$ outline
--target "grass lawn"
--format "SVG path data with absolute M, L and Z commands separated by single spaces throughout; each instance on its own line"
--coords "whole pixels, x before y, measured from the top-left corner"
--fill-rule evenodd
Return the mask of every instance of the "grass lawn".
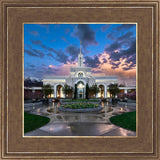
M 132 131 L 136 131 L 136 111 L 133 112 L 125 113 L 121 115 L 115 116 L 110 118 L 110 121 L 114 124 L 121 127 Z
M 48 123 L 50 120 L 49 118 L 37 115 L 30 114 L 28 113 L 24 113 L 24 133 L 31 131 L 40 127 Z

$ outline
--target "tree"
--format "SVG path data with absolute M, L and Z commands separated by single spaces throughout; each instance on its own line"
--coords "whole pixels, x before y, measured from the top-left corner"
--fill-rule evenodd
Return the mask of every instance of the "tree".
M 96 97 L 97 92 L 98 94 L 100 90 L 97 86 L 97 84 L 92 85 L 89 89 L 89 90 L 93 95 L 94 93 Z
M 53 90 L 51 85 L 49 84 L 45 84 L 47 85 L 43 85 L 42 89 L 45 97 L 47 97 L 53 93 Z
M 65 84 L 62 90 L 63 90 L 63 91 L 65 95 L 65 96 L 71 94 L 69 93 L 73 93 L 73 87 L 69 86 L 70 85 Z
M 119 84 L 119 87 L 126 87 L 126 84 L 124 82 L 123 84 Z
M 86 99 L 89 99 L 89 87 L 87 82 L 86 87 Z
M 74 95 L 74 99 L 77 99 L 77 84 L 75 84 Z
M 120 91 L 118 87 L 118 86 L 117 82 L 116 84 L 110 84 L 108 85 L 110 94 L 112 94 L 112 96 L 114 99 L 116 94 L 117 95 Z

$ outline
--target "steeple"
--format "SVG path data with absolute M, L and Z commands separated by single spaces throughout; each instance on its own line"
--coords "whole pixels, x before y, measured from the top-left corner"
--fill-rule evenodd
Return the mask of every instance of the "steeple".
M 78 56 L 78 67 L 83 67 L 83 54 L 81 52 L 81 40 L 80 42 L 80 54 Z
M 80 42 L 80 55 L 81 53 L 81 40 Z

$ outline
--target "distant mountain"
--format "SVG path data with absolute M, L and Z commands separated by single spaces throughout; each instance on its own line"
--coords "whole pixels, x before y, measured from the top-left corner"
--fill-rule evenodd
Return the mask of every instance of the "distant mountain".
M 24 79 L 24 86 L 27 87 L 42 87 L 43 85 L 43 84 L 42 80 L 36 78 L 30 77 L 28 77 Z

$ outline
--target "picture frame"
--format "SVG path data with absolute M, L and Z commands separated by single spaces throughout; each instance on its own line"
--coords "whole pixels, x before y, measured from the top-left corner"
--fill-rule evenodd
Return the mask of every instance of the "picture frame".
M 0 0 L 1 16 L 0 42 L 1 54 L 0 73 L 1 77 L 0 81 L 1 85 L 1 97 L 0 101 L 1 105 L 1 130 L 0 134 L 1 140 L 0 146 L 1 150 L 1 159 L 97 159 L 137 159 L 160 160 L 160 123 L 159 88 L 160 84 L 159 75 L 159 64 L 160 60 L 159 53 L 159 47 L 160 43 L 159 38 L 159 27 L 160 19 L 159 0 L 140 1 L 138 0 L 127 0 L 123 1 L 119 0 L 114 1 L 88 0 L 90 1 L 80 0 L 69 0 L 65 1 L 61 0 L 52 0 L 48 1 L 40 0 L 33 1 L 29 0 Z M 138 43 L 137 56 L 137 77 L 136 75 L 137 98 L 136 102 L 137 108 L 137 136 L 133 137 L 118 137 L 114 136 L 90 137 L 43 137 L 23 137 L 22 131 L 23 127 L 23 117 L 22 112 L 24 103 L 23 100 L 24 93 L 23 92 L 23 66 L 23 23 L 28 22 L 34 23 L 39 22 L 58 23 L 62 22 L 69 23 L 75 22 L 79 23 L 86 22 L 102 23 L 113 22 L 132 22 L 137 23 L 138 27 L 137 38 Z

